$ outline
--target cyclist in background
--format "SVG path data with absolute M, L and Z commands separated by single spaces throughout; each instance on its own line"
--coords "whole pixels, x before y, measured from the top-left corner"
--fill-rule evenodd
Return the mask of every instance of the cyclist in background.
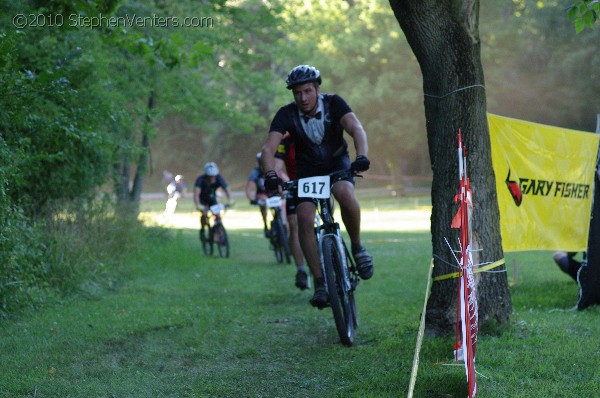
M 356 115 L 342 98 L 335 94 L 320 94 L 321 74 L 316 68 L 306 65 L 299 65 L 290 71 L 286 80 L 286 87 L 292 91 L 294 101 L 280 108 L 272 120 L 267 139 L 263 147 L 263 166 L 265 170 L 265 185 L 268 192 L 281 191 L 281 181 L 275 170 L 275 154 L 284 134 L 289 133 L 295 145 L 298 178 L 327 175 L 335 171 L 344 170 L 359 172 L 368 170 L 370 163 L 367 157 L 368 150 L 367 135 Z M 342 218 L 351 241 L 351 250 L 361 279 L 370 279 L 374 270 L 372 258 L 363 245 L 360 236 L 360 205 L 354 193 L 354 177 L 350 175 L 332 185 L 332 193 L 340 206 Z M 300 244 L 315 281 L 315 292 L 310 302 L 314 307 L 322 308 L 328 305 L 328 296 L 320 263 L 314 228 L 314 220 L 316 207 L 311 198 L 297 198 L 297 212 Z M 357 157 L 350 163 L 347 144 L 344 138 L 344 130 L 352 137 Z
M 177 175 L 169 184 L 167 187 L 168 198 L 174 198 L 177 200 L 180 198 L 184 197 L 185 191 L 186 193 L 187 186 L 182 175 Z
M 225 191 L 229 205 L 233 205 L 232 195 L 227 183 L 223 177 L 219 174 L 219 170 L 217 166 L 214 162 L 209 162 L 204 165 L 204 173 L 197 178 L 194 185 L 194 202 L 196 209 L 202 212 L 201 219 L 201 228 L 208 223 L 207 214 L 210 206 L 217 204 L 217 190 L 220 188 Z
M 295 286 L 301 290 L 308 289 L 308 276 L 304 264 L 304 258 L 300 244 L 298 234 L 298 224 L 296 212 L 296 198 L 289 195 L 286 199 L 286 211 L 287 223 L 289 231 L 289 242 L 291 251 L 295 261 L 297 271 L 295 278 Z M 296 179 L 296 171 L 295 148 L 288 132 L 286 133 L 278 147 L 275 156 L 275 170 L 280 178 L 285 182 Z
M 184 179 L 182 175 L 178 175 L 168 184 L 167 189 L 168 198 L 165 206 L 165 210 L 164 214 L 168 216 L 173 215 L 178 205 L 178 201 L 183 198 L 187 188 L 186 183 L 182 180 Z
M 163 178 L 162 180 L 165 186 L 168 186 L 173 180 L 173 173 L 167 170 L 163 170 Z
M 258 165 L 252 169 L 247 182 L 245 191 L 247 199 L 254 205 L 261 201 L 260 210 L 264 227 L 264 236 L 269 238 L 269 232 L 267 220 L 268 210 L 266 204 L 263 202 L 268 198 L 264 184 L 264 175 L 261 166 L 261 158 L 262 154 L 257 152 L 256 158 Z

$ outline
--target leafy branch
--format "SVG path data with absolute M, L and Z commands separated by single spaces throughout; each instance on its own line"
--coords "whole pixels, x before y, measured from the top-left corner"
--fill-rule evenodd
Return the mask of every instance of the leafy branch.
M 578 0 L 569 7 L 567 9 L 567 18 L 572 21 L 578 34 L 588 27 L 593 30 L 595 25 L 600 19 L 600 4 L 599 0 Z

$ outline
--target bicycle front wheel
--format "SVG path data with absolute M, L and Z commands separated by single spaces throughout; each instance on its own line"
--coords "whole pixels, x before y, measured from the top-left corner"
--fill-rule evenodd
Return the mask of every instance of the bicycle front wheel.
M 323 257 L 325 276 L 331 306 L 338 334 L 342 343 L 347 346 L 351 346 L 355 337 L 353 309 L 351 304 L 354 300 L 352 293 L 345 288 L 345 274 L 343 256 L 344 254 L 339 251 L 336 237 L 332 236 L 324 236 L 322 243 Z
M 223 224 L 220 223 L 213 226 L 213 234 L 214 242 L 217 246 L 220 257 L 224 258 L 229 257 L 229 243 L 227 233 Z
M 291 264 L 291 249 L 289 244 L 289 240 L 287 228 L 286 227 L 283 223 L 281 218 L 279 218 L 279 222 L 281 233 L 280 238 L 280 242 L 285 260 L 288 264 Z
M 211 256 L 213 252 L 213 243 L 211 230 L 209 226 L 210 225 L 204 225 L 200 230 L 199 232 L 200 238 L 201 243 L 204 254 L 208 256 Z
M 287 236 L 284 228 L 279 217 L 271 222 L 271 241 L 277 262 L 282 264 L 284 257 L 289 264 L 290 261 L 289 257 L 286 253 L 284 244 L 284 240 Z

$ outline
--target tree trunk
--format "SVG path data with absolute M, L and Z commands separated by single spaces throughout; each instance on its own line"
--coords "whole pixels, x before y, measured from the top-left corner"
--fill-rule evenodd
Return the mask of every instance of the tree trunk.
M 423 77 L 424 102 L 430 159 L 433 173 L 431 226 L 434 263 L 433 277 L 455 272 L 457 265 L 453 255 L 445 240 L 455 249 L 459 249 L 458 230 L 450 229 L 451 221 L 459 206 L 452 201 L 458 190 L 457 130 L 461 129 L 466 150 L 468 174 L 470 178 L 474 203 L 472 240 L 474 249 L 473 258 L 475 264 L 503 259 L 495 181 L 491 158 L 491 147 L 487 120 L 483 70 L 480 57 L 480 42 L 478 28 L 479 0 L 390 0 L 393 11 L 419 63 Z M 476 273 L 480 325 L 492 320 L 502 325 L 506 324 L 512 311 L 512 305 L 506 272 Z M 456 330 L 457 278 L 434 282 L 427 307 L 427 333 L 431 335 L 447 334 Z M 505 270 L 504 265 L 493 270 Z
M 149 152 L 150 148 L 150 137 L 153 126 L 152 113 L 155 107 L 155 91 L 151 90 L 148 97 L 147 104 L 147 112 L 142 129 L 142 140 L 140 148 L 141 152 L 136 163 L 136 171 L 130 188 L 131 157 L 130 150 L 122 150 L 120 162 L 114 165 L 115 173 L 115 191 L 117 199 L 117 209 L 121 216 L 128 216 L 137 217 L 143 188 L 144 179 L 148 165 Z
M 147 106 L 147 112 L 144 123 L 142 134 L 141 153 L 137 163 L 137 167 L 130 196 L 130 200 L 135 207 L 139 209 L 139 205 L 145 176 L 148 165 L 149 152 L 150 148 L 150 135 L 153 128 L 153 121 L 151 116 L 155 107 L 155 91 L 151 90 L 148 97 Z
M 120 162 L 115 163 L 113 167 L 114 169 L 114 187 L 117 200 L 117 203 L 121 204 L 127 202 L 129 199 L 129 170 L 130 170 L 128 157 L 124 154 L 122 154 L 123 157 Z

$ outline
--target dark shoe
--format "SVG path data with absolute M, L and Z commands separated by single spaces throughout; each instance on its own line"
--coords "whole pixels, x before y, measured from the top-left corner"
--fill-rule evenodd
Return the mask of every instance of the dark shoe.
M 352 254 L 357 267 L 358 273 L 361 279 L 366 280 L 371 278 L 373 274 L 374 270 L 373 262 L 372 260 L 372 256 L 368 253 L 364 247 L 363 247 L 358 251 Z
M 271 233 L 269 229 L 265 228 L 264 230 L 264 234 L 265 238 L 269 238 L 271 237 Z
M 328 294 L 325 286 L 324 279 L 315 280 L 315 291 L 313 296 L 310 300 L 310 304 L 314 307 L 321 309 L 329 306 Z
M 304 290 L 308 288 L 308 277 L 306 272 L 301 270 L 298 270 L 296 274 L 295 281 L 295 286 L 301 290 Z

